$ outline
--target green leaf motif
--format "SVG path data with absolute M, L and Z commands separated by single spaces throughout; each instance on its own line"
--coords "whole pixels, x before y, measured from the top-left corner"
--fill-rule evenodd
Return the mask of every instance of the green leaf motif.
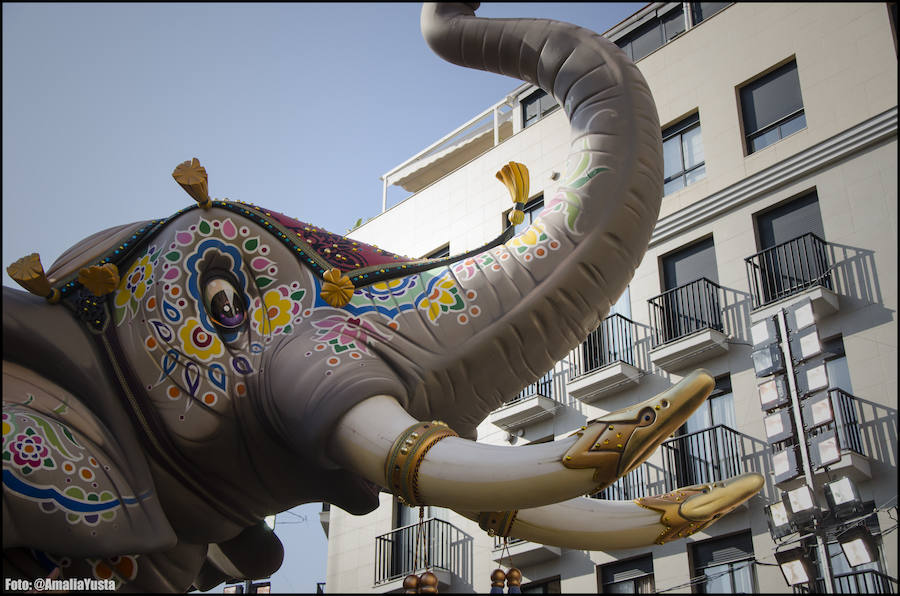
M 604 171 L 608 171 L 610 168 L 602 167 L 597 167 L 589 172 L 587 175 L 580 178 L 573 183 L 570 187 L 577 189 L 581 187 L 597 174 Z
M 47 421 L 31 415 L 26 416 L 33 421 L 44 433 L 51 445 L 53 446 L 66 457 L 70 459 L 75 459 L 75 456 L 67 451 L 62 445 L 56 433 Z
M 262 276 L 255 278 L 257 287 L 260 289 L 263 289 L 273 283 L 273 279 Z
M 177 262 L 181 259 L 181 255 L 180 252 L 176 251 L 169 251 L 165 256 L 166 259 L 172 262 Z
M 250 252 L 255 251 L 259 243 L 258 238 L 254 237 L 247 240 L 244 244 L 244 250 Z
M 290 295 L 291 299 L 295 301 L 301 301 L 305 294 L 305 290 L 300 290 L 296 291 Z
M 207 235 L 211 232 L 211 228 L 208 222 L 204 220 L 201 220 L 201 222 L 198 227 L 199 230 L 202 234 Z
M 44 467 L 49 469 L 53 469 L 56 467 L 54 461 L 50 458 L 45 458 L 43 461 L 43 465 Z

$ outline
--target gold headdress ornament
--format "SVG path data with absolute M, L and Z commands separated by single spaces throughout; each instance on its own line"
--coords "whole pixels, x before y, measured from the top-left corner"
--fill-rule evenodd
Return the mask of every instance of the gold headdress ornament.
M 199 159 L 195 157 L 190 161 L 186 161 L 178 165 L 173 172 L 172 175 L 175 180 L 202 208 L 207 209 L 212 206 L 211 199 L 208 193 L 208 179 L 206 169 L 200 165 Z
M 529 195 L 529 173 L 527 168 L 524 164 L 517 162 L 511 162 L 503 166 L 502 169 L 495 174 L 497 179 L 504 183 L 508 190 L 514 203 L 514 207 L 508 216 L 509 221 L 514 225 L 518 225 L 524 221 L 524 207 Z
M 58 303 L 62 294 L 56 289 L 51 287 L 50 283 L 45 273 L 38 253 L 33 253 L 19 259 L 7 268 L 7 272 L 13 280 L 28 291 L 36 295 L 44 297 L 51 303 Z

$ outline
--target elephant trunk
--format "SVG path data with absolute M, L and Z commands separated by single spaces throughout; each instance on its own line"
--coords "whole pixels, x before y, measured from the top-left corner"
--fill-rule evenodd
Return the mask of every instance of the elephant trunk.
M 506 75 L 538 85 L 558 99 L 569 121 L 571 132 L 566 178 L 532 226 L 505 245 L 473 259 L 478 272 L 464 275 L 455 265 L 451 272 L 465 291 L 474 290 L 481 315 L 472 320 L 465 331 L 449 330 L 446 338 L 438 331 L 438 339 L 446 348 L 434 366 L 423 366 L 423 382 L 414 392 L 410 412 L 417 416 L 444 415 L 456 420 L 463 434 L 517 390 L 536 379 L 588 336 L 626 287 L 644 255 L 659 212 L 663 183 L 661 134 L 656 108 L 643 76 L 618 47 L 596 33 L 559 21 L 528 19 L 487 19 L 475 17 L 470 4 L 431 3 L 424 5 L 420 21 L 424 38 L 438 55 L 456 64 Z M 440 404 L 447 387 L 474 386 L 476 408 L 457 408 L 460 402 Z M 486 361 L 514 370 L 515 376 L 480 373 Z

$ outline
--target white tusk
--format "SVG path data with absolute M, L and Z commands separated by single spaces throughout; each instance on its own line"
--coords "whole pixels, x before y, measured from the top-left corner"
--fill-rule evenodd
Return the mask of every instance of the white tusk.
M 534 508 L 595 492 L 607 486 L 646 459 L 704 400 L 713 386 L 713 379 L 704 371 L 696 371 L 670 389 L 651 399 L 605 416 L 572 436 L 552 442 L 518 447 L 489 445 L 462 439 L 439 421 L 419 422 L 410 416 L 393 397 L 382 395 L 372 397 L 351 408 L 338 423 L 327 453 L 332 459 L 402 498 L 411 505 L 426 504 L 475 511 Z

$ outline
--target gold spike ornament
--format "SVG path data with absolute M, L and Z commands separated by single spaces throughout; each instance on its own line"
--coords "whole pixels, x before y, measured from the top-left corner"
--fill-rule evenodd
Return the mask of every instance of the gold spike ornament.
M 206 169 L 200 165 L 199 160 L 195 157 L 190 161 L 186 161 L 177 166 L 173 172 L 172 175 L 175 180 L 193 199 L 197 201 L 202 208 L 207 209 L 212 206 L 211 199 L 208 193 L 208 179 Z
M 7 268 L 7 272 L 14 281 L 31 293 L 45 298 L 52 303 L 58 303 L 62 295 L 59 290 L 52 288 L 41 263 L 38 253 L 33 253 L 19 259 Z
M 521 163 L 512 161 L 502 167 L 496 174 L 497 179 L 504 183 L 508 190 L 514 203 L 514 208 L 510 212 L 508 216 L 509 221 L 514 225 L 518 225 L 524 221 L 524 206 L 529 196 L 529 175 L 527 167 Z
M 96 265 L 81 269 L 77 280 L 97 297 L 103 296 L 112 292 L 118 287 L 120 279 L 118 269 L 116 265 L 111 263 L 107 263 L 101 266 Z

